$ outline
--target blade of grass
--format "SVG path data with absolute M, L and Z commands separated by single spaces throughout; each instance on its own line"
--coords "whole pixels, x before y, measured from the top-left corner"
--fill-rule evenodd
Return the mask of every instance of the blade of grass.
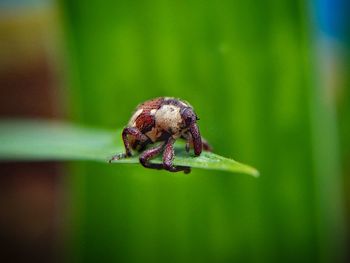
M 98 161 L 107 163 L 111 156 L 124 151 L 124 147 L 120 138 L 121 130 L 113 131 L 83 127 L 67 123 L 37 120 L 2 120 L 0 124 L 0 161 L 23 160 L 31 161 L 48 160 L 57 160 L 61 161 L 80 160 Z M 232 172 L 248 174 L 257 177 L 260 173 L 255 169 L 249 166 L 210 152 L 203 152 L 200 157 L 194 157 L 191 153 L 187 153 L 184 149 L 183 145 L 177 145 L 174 164 L 181 165 L 210 170 L 220 170 Z M 138 164 L 138 157 L 135 156 L 131 158 L 114 161 L 115 164 L 121 163 Z M 161 163 L 161 158 L 157 158 L 152 161 L 156 163 Z

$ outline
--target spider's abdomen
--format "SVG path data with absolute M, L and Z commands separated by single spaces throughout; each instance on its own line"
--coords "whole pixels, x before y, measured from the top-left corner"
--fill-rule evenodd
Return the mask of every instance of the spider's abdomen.
M 129 127 L 135 127 L 140 130 L 144 134 L 151 130 L 155 125 L 155 114 L 161 105 L 162 99 L 163 98 L 158 98 L 144 102 L 137 107 L 135 112 L 131 118 L 128 124 Z
M 180 112 L 181 108 L 175 105 L 169 104 L 163 104 L 157 111 L 155 115 L 155 127 L 159 130 L 168 133 L 176 138 L 178 138 L 183 127 L 183 121 Z
M 128 126 L 131 127 L 135 127 L 148 137 L 153 143 L 167 137 L 172 136 L 175 138 L 179 138 L 183 132 L 184 124 L 181 112 L 184 108 L 192 107 L 188 103 L 174 98 L 164 97 L 160 97 L 145 102 L 139 105 L 130 120 Z
M 114 155 L 109 162 L 133 156 L 133 150 L 140 153 L 139 161 L 145 167 L 155 169 L 165 169 L 172 172 L 184 171 L 186 173 L 190 173 L 190 167 L 173 165 L 173 160 L 175 155 L 174 146 L 176 139 L 181 138 L 186 140 L 186 151 L 189 152 L 191 146 L 195 156 L 199 156 L 203 149 L 210 149 L 210 146 L 204 141 L 203 143 L 197 123 L 199 119 L 190 104 L 179 99 L 167 97 L 160 97 L 144 102 L 137 107 L 130 120 L 127 127 L 122 130 L 122 137 L 125 148 L 125 153 Z M 163 157 L 163 164 L 151 163 L 150 160 L 162 153 Z M 154 146 L 148 146 L 156 142 L 160 142 Z

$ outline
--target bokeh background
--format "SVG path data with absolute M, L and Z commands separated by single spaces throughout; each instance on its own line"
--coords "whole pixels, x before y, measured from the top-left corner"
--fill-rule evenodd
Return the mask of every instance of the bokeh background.
M 136 105 L 144 100 L 158 96 L 173 96 L 189 100 L 199 115 L 202 134 L 210 141 L 217 153 L 253 165 L 261 171 L 261 177 L 257 179 L 246 176 L 195 169 L 188 175 L 146 170 L 136 165 L 108 165 L 85 162 L 69 163 L 0 163 L 0 260 L 7 262 L 343 262 L 349 261 L 350 171 L 349 25 L 350 7 L 346 0 L 263 0 L 176 1 L 164 0 L 134 1 L 0 0 L 0 113 L 2 118 L 24 117 L 57 119 L 102 128 L 116 129 L 125 125 Z

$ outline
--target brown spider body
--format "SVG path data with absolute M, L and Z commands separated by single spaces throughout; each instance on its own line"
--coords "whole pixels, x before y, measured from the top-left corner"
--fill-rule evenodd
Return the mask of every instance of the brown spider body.
M 201 137 L 197 124 L 198 118 L 190 104 L 184 101 L 178 99 L 166 97 L 161 97 L 149 100 L 139 105 L 132 116 L 126 128 L 124 128 L 122 135 L 126 151 L 125 154 L 114 156 L 111 160 L 132 156 L 131 150 L 135 150 L 142 153 L 140 155 L 140 161 L 142 165 L 148 168 L 159 169 L 165 169 L 172 172 L 183 171 L 186 173 L 190 172 L 190 168 L 183 166 L 173 166 L 172 162 L 174 157 L 174 152 L 173 145 L 176 140 L 180 138 L 187 140 L 186 149 L 188 152 L 190 147 L 193 147 L 195 156 L 199 156 L 203 150 L 212 150 L 207 142 Z M 163 150 L 163 164 L 154 164 L 149 162 L 149 160 L 162 152 Z M 156 143 L 157 142 L 163 142 L 153 148 L 145 150 L 147 145 Z

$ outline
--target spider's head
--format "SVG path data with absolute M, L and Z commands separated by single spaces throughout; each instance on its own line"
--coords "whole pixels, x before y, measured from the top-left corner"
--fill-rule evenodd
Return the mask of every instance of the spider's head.
M 191 107 L 187 107 L 181 110 L 181 116 L 184 124 L 186 128 L 188 128 L 190 134 L 191 134 L 193 142 L 194 152 L 195 155 L 198 156 L 201 154 L 202 150 L 202 142 L 201 137 L 197 123 L 197 119 L 198 121 L 199 119 Z

